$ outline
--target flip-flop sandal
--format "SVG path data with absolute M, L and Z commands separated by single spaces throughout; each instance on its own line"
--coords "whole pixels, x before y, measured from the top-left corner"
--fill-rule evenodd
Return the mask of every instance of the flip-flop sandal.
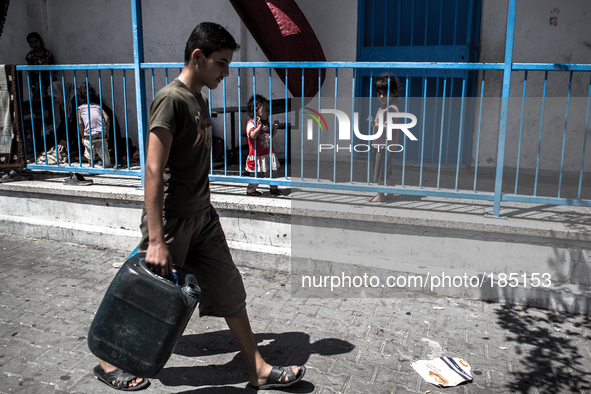
M 252 191 L 250 192 L 248 191 L 246 192 L 247 196 L 261 196 L 263 193 L 259 191 Z
M 283 196 L 285 195 L 283 191 L 279 189 L 270 189 L 270 194 L 279 196 Z
M 274 388 L 281 388 L 290 386 L 298 382 L 302 379 L 305 374 L 306 370 L 306 366 L 300 366 L 300 370 L 297 376 L 292 370 L 292 366 L 286 367 L 276 367 L 274 366 L 271 371 L 267 378 L 267 382 L 271 381 L 272 383 L 267 383 L 260 386 L 252 386 L 258 390 L 266 390 Z
M 0 178 L 0 183 L 4 183 L 16 181 L 31 180 L 32 180 L 33 177 L 29 175 L 22 175 L 16 171 L 15 170 L 11 170 L 11 171 Z
M 98 379 L 112 388 L 117 390 L 126 391 L 134 391 L 141 390 L 147 387 L 151 382 L 147 379 L 143 378 L 143 381 L 139 385 L 131 387 L 128 386 L 131 381 L 137 378 L 137 377 L 122 370 L 118 368 L 108 373 L 107 374 L 99 364 L 94 368 L 93 372 L 97 379 Z
M 88 180 L 78 173 L 74 173 L 68 178 L 66 178 L 63 182 L 64 185 L 81 186 L 85 186 L 92 185 L 93 181 L 92 180 Z

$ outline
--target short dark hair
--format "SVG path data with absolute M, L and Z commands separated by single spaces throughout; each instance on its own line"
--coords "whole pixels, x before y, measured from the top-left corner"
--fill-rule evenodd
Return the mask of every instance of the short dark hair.
M 222 26 L 216 23 L 208 22 L 203 22 L 195 27 L 186 43 L 185 54 L 185 64 L 189 63 L 192 54 L 195 49 L 199 48 L 205 57 L 209 57 L 214 52 L 224 49 L 230 49 L 234 51 L 238 49 L 239 47 L 232 35 Z
M 250 117 L 254 119 L 255 111 L 255 96 L 252 96 L 248 102 L 247 106 L 247 110 Z M 259 105 L 268 104 L 270 103 L 268 99 L 265 97 L 261 95 L 257 94 L 256 97 L 256 108 L 258 109 Z
M 26 39 L 28 43 L 31 38 L 36 38 L 41 43 L 41 47 L 44 48 L 44 43 L 39 33 L 35 32 L 32 32 L 28 34 Z
M 86 83 L 85 82 L 79 86 L 77 91 L 78 105 L 81 105 L 89 103 L 93 103 L 98 104 L 100 103 L 100 99 L 95 90 L 90 84 L 88 87 L 88 96 L 87 91 Z
M 381 91 L 388 91 L 388 82 L 389 84 L 391 97 L 395 97 L 399 88 L 399 84 L 398 80 L 395 75 L 388 73 L 383 73 L 376 77 L 374 81 L 374 88 L 376 92 Z

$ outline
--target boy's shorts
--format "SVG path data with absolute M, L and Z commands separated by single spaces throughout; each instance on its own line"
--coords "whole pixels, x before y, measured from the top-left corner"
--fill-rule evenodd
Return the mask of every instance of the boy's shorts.
M 241 275 L 234 263 L 219 221 L 219 217 L 212 206 L 210 210 L 197 217 L 187 218 L 164 218 L 164 230 L 166 242 L 175 265 L 185 269 L 195 275 L 202 290 L 202 294 L 199 306 L 200 316 L 233 317 L 238 317 L 246 314 L 246 294 Z M 139 252 L 146 252 L 148 245 L 148 230 L 146 214 L 144 210 L 140 227 L 142 234 L 142 239 L 138 248 Z

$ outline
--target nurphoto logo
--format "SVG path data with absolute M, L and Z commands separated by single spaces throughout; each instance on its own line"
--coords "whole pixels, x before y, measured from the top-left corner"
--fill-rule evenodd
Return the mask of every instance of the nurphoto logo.
M 417 117 L 411 113 L 397 112 L 383 112 L 376 120 L 377 126 L 372 134 L 363 134 L 359 129 L 359 112 L 353 112 L 353 122 L 351 123 L 349 116 L 343 111 L 335 109 L 320 109 L 320 113 L 308 107 L 303 107 L 301 112 L 309 117 L 306 123 L 306 139 L 311 141 L 314 137 L 314 121 L 316 122 L 321 133 L 328 131 L 328 125 L 322 114 L 331 114 L 336 116 L 338 127 L 338 141 L 350 141 L 353 134 L 361 141 L 374 141 L 380 139 L 385 132 L 386 136 L 386 143 L 375 145 L 378 150 L 385 149 L 393 153 L 403 151 L 403 146 L 397 143 L 389 143 L 393 138 L 393 131 L 400 130 L 404 133 L 406 137 L 413 141 L 417 141 L 417 139 L 409 129 L 414 127 L 417 123 Z M 366 152 L 370 150 L 370 145 L 366 143 L 346 146 L 336 146 L 337 152 L 343 150 L 361 152 Z M 319 146 L 319 152 L 335 149 L 335 145 L 331 144 L 321 143 Z M 410 119 L 410 123 L 401 123 L 401 119 Z

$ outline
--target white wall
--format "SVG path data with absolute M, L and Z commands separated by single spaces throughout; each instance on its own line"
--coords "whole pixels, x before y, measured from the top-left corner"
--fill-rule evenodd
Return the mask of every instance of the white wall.
M 513 61 L 525 63 L 591 63 L 591 31 L 588 27 L 588 20 L 591 15 L 591 2 L 584 0 L 564 0 L 560 2 L 548 0 L 519 0 L 517 4 Z M 566 125 L 565 161 L 563 171 L 579 174 L 581 163 L 590 74 L 586 72 L 574 72 L 573 77 L 567 124 L 565 118 L 569 82 L 569 72 L 549 72 L 543 121 L 540 169 L 552 174 L 560 170 L 564 130 Z M 544 71 L 530 72 L 528 74 L 523 127 L 519 168 L 532 174 L 536 167 L 540 129 L 544 80 Z M 481 142 L 478 164 L 479 168 L 496 166 L 496 159 L 502 77 L 502 72 L 487 71 L 485 81 Z M 507 0 L 483 0 L 480 51 L 479 62 L 504 62 Z M 508 120 L 505 166 L 516 168 L 517 163 L 524 77 L 524 71 L 512 72 L 511 96 Z M 591 169 L 591 151 L 587 148 L 585 170 Z M 473 166 L 475 161 L 476 143 L 475 137 L 472 152 Z
M 106 0 L 99 2 L 82 2 L 74 0 L 25 0 L 11 2 L 7 20 L 0 44 L 0 55 L 5 63 L 22 63 L 28 50 L 25 38 L 29 31 L 38 30 L 59 63 L 130 63 L 133 59 L 130 4 L 128 0 Z M 518 4 L 514 53 L 514 62 L 591 63 L 591 29 L 587 29 L 587 20 L 591 13 L 591 2 L 584 0 L 565 0 L 558 3 L 548 0 L 519 0 Z M 165 3 L 154 0 L 143 0 L 143 11 L 145 62 L 183 62 L 184 43 L 195 25 L 204 21 L 214 21 L 222 24 L 235 36 L 242 48 L 234 55 L 234 61 L 267 61 L 229 2 L 180 0 Z M 357 23 L 357 0 L 334 1 L 298 0 L 299 5 L 316 33 L 329 61 L 354 61 L 356 55 Z M 555 98 L 547 100 L 544 114 L 541 169 L 559 171 L 562 145 L 569 74 L 562 72 L 551 72 L 548 80 L 547 95 Z M 585 119 L 589 73 L 574 73 L 567 130 L 565 171 L 578 171 Z M 478 160 L 479 168 L 496 166 L 496 156 L 502 73 L 488 71 L 484 95 L 487 99 L 483 111 L 481 143 Z M 507 0 L 482 0 L 481 40 L 479 62 L 502 62 L 504 58 Z M 540 124 L 541 106 L 534 97 L 542 97 L 543 72 L 529 72 L 527 94 L 532 98 L 526 104 L 520 167 L 535 168 Z M 511 94 L 517 98 L 510 105 L 506 165 L 512 167 L 517 166 L 517 151 L 524 72 L 513 72 Z M 131 134 L 136 131 L 135 100 L 132 74 L 127 72 L 128 121 Z M 233 70 L 226 87 L 227 105 L 237 105 L 237 71 Z M 118 118 L 123 119 L 121 72 L 115 72 L 116 110 Z M 242 105 L 252 93 L 252 77 L 249 70 L 242 74 Z M 257 74 L 257 91 L 268 95 L 268 70 L 259 70 Z M 343 71 L 339 76 L 339 95 L 348 95 L 351 90 L 350 78 Z M 323 96 L 334 96 L 334 74 L 331 70 L 323 86 Z M 284 86 L 274 73 L 272 98 L 283 98 Z M 212 106 L 222 106 L 223 90 L 219 88 L 212 93 Z M 155 91 L 164 85 L 163 72 L 156 72 Z M 216 133 L 221 136 L 224 121 L 219 116 L 214 122 Z M 151 75 L 147 74 L 149 102 L 151 97 Z M 476 141 L 475 135 L 471 158 L 475 163 Z M 91 83 L 97 85 L 96 74 L 91 73 Z M 282 150 L 282 140 L 277 138 L 277 149 Z M 110 93 L 107 88 L 104 99 L 110 101 Z M 171 70 L 169 77 L 173 79 L 178 71 Z M 591 166 L 591 157 L 587 156 L 586 167 Z M 276 119 L 283 121 L 285 117 L 278 115 Z
M 31 50 L 26 40 L 26 35 L 32 31 L 37 31 L 43 38 L 43 26 L 39 23 L 28 23 L 29 21 L 33 22 L 33 16 L 38 16 L 41 21 L 40 15 L 41 9 L 28 1 L 22 1 L 14 1 L 10 2 L 6 21 L 4 25 L 2 36 L 0 38 L 0 63 L 5 64 L 20 64 L 24 63 L 26 54 Z M 38 0 L 32 3 L 39 3 Z M 27 17 L 31 14 L 31 18 Z
M 47 4 L 44 0 L 25 0 L 11 3 L 3 38 L 0 42 L 0 54 L 11 54 L 4 62 L 22 64 L 29 49 L 25 39 L 27 32 L 34 30 L 38 31 L 59 64 L 133 63 L 131 12 L 129 0 L 105 0 L 100 2 L 67 0 L 53 0 Z M 156 0 L 144 0 L 142 4 L 145 62 L 183 62 L 185 43 L 193 28 L 200 22 L 211 21 L 219 23 L 226 27 L 242 47 L 234 56 L 234 61 L 268 61 L 228 1 L 206 0 L 201 1 L 179 0 L 164 3 Z M 298 4 L 318 36 L 328 60 L 337 61 L 355 61 L 356 45 L 357 1 L 345 0 L 336 8 L 332 2 L 321 2 L 310 0 L 300 0 Z M 130 133 L 135 134 L 137 129 L 133 73 L 127 72 L 128 121 Z M 123 102 L 122 71 L 114 71 L 115 84 L 116 114 L 123 123 Z M 237 105 L 237 73 L 234 69 L 226 85 L 227 106 Z M 247 74 L 242 73 L 243 86 L 241 98 L 243 106 L 252 94 L 252 76 L 249 70 Z M 257 92 L 269 95 L 268 70 L 259 70 L 257 74 Z M 284 98 L 284 86 L 274 73 L 272 98 Z M 111 96 L 108 84 L 109 73 L 102 72 L 104 99 L 110 106 Z M 223 106 L 223 88 L 212 91 L 212 107 Z M 155 71 L 155 92 L 165 85 L 164 71 Z M 215 133 L 221 137 L 223 133 L 223 119 L 219 117 L 213 121 Z M 149 103 L 152 95 L 151 73 L 146 74 Z M 90 84 L 98 86 L 97 71 L 89 73 Z M 332 81 L 327 81 L 322 89 L 333 93 Z M 283 150 L 283 138 L 276 138 L 277 151 Z M 178 74 L 178 70 L 170 70 L 169 81 Z M 78 85 L 83 81 L 84 73 L 77 73 Z M 276 119 L 284 122 L 284 116 L 278 115 Z M 339 23 L 327 24 L 327 20 L 339 21 Z M 72 79 L 71 73 L 66 73 L 66 78 Z M 228 143 L 230 143 L 228 114 Z M 247 120 L 244 116 L 241 123 L 245 124 Z

